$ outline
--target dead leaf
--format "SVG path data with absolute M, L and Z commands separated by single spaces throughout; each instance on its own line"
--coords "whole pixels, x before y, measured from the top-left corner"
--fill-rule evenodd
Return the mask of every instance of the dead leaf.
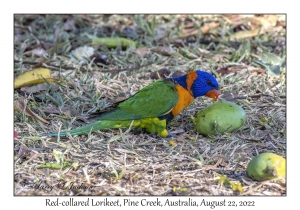
M 237 40 L 249 38 L 254 37 L 258 35 L 260 31 L 260 28 L 257 28 L 252 30 L 246 31 L 240 31 L 234 34 L 230 35 L 229 39 L 232 40 Z
M 232 73 L 231 69 L 228 67 L 221 67 L 217 69 L 217 73 L 220 75 L 224 75 Z
M 145 55 L 150 53 L 151 52 L 149 48 L 145 47 L 141 47 L 139 48 L 138 49 L 137 47 L 136 52 L 142 55 Z
M 23 144 L 22 143 L 18 152 L 18 157 L 16 158 L 21 158 L 25 153 L 28 149 L 28 147 Z
M 33 56 L 42 57 L 47 55 L 49 54 L 45 51 L 46 50 L 40 47 L 38 47 L 29 51 L 24 52 L 24 55 Z
M 178 144 L 174 141 L 169 141 L 169 145 L 172 146 L 176 146 Z
M 265 74 L 266 71 L 260 68 L 256 68 L 256 69 L 251 70 L 251 72 L 253 75 L 264 74 Z
M 163 55 L 168 56 L 169 56 L 175 53 L 176 52 L 172 47 L 168 47 L 165 46 L 161 47 L 156 47 L 151 49 L 151 52 L 156 52 Z
M 214 181 L 221 183 L 227 186 L 230 186 L 234 192 L 235 191 L 242 192 L 243 190 L 241 183 L 239 181 L 237 182 L 230 181 L 226 176 L 216 173 L 215 172 L 216 176 L 216 177 Z
M 16 107 L 19 111 L 19 112 L 23 113 L 24 111 L 25 115 L 36 118 L 36 119 L 41 121 L 47 124 L 51 124 L 50 123 L 41 117 L 36 114 L 32 111 L 26 106 L 27 104 L 27 103 L 24 97 L 20 97 L 18 101 L 17 99 L 14 103 Z
M 200 28 L 200 32 L 198 29 L 194 28 L 191 29 L 191 28 L 184 29 L 183 34 L 179 37 L 182 39 L 184 39 L 188 37 L 197 35 L 201 33 L 204 34 L 208 34 L 210 30 L 215 28 L 219 26 L 219 23 L 213 22 L 206 24 Z
M 223 16 L 227 18 L 227 19 L 231 21 L 227 21 L 234 25 L 238 25 L 244 22 L 245 15 L 228 14 L 227 14 L 223 14 Z
M 16 77 L 14 81 L 14 89 L 29 85 L 34 85 L 43 83 L 48 82 L 54 82 L 58 80 L 54 78 L 51 78 L 51 72 L 49 69 L 45 68 L 37 68 L 23 73 Z
M 277 21 L 278 17 L 278 15 L 264 15 L 262 16 L 254 16 L 250 18 L 249 17 L 249 22 L 250 20 L 251 24 L 253 24 L 264 27 L 265 28 L 271 26 L 273 27 L 276 26 Z
M 47 84 L 37 84 L 39 85 L 29 86 L 31 87 L 25 86 L 27 87 L 22 87 L 20 90 L 26 93 L 35 93 L 47 90 L 48 88 L 49 90 L 49 85 Z M 51 85 L 51 90 L 56 90 L 60 87 L 56 84 L 52 84 L 54 85 Z
M 73 18 L 69 18 L 65 21 L 64 26 L 64 30 L 68 32 L 69 32 L 76 29 L 75 22 Z
M 201 30 L 202 34 L 208 34 L 211 29 L 217 28 L 220 24 L 215 22 L 210 22 L 212 23 L 205 24 L 205 25 L 201 27 Z
M 69 116 L 73 117 L 76 116 L 78 120 L 81 117 L 77 117 L 81 114 L 78 112 L 77 112 L 75 108 L 71 106 L 66 106 L 62 107 L 46 107 L 44 110 L 45 113 L 56 114 L 64 114 L 65 116 Z M 85 121 L 87 120 L 82 120 Z
M 282 67 L 286 66 L 285 59 L 281 58 L 278 56 L 274 54 L 266 52 L 263 53 L 261 53 L 260 58 L 261 56 L 261 60 L 255 60 L 254 62 L 257 64 L 261 66 L 269 72 L 267 73 L 269 73 L 273 75 L 279 75 Z

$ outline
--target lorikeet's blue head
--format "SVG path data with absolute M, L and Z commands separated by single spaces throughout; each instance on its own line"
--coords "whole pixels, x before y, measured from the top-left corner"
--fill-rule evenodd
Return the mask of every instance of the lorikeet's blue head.
M 208 73 L 200 70 L 195 70 L 197 71 L 192 71 L 187 74 L 186 75 L 175 78 L 174 79 L 177 83 L 185 88 L 191 92 L 194 98 L 206 95 L 207 96 L 212 98 L 215 100 L 217 99 L 219 94 L 217 90 L 219 89 L 219 86 L 217 81 L 215 77 Z
M 213 96 L 214 92 L 216 94 L 218 93 L 213 90 L 218 90 L 219 88 L 218 82 L 217 81 L 215 77 L 208 73 L 203 71 L 197 70 L 196 69 L 197 77 L 193 82 L 191 89 L 195 98 L 201 96 L 206 95 L 209 97 Z

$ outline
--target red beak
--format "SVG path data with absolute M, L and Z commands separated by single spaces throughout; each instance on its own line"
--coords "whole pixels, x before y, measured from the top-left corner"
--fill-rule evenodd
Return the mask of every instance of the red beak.
M 207 92 L 206 95 L 208 97 L 213 99 L 213 101 L 215 101 L 219 98 L 218 97 L 220 94 L 218 90 L 211 90 Z

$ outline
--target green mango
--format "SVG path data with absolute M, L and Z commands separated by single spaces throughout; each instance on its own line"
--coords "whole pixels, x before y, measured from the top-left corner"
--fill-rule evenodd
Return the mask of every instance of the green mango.
M 244 110 L 238 105 L 232 102 L 221 100 L 209 106 L 202 110 L 197 113 L 196 119 L 194 119 L 195 129 L 198 133 L 205 135 L 214 135 L 218 133 L 231 132 L 241 127 L 245 123 L 246 119 L 246 114 Z
M 280 156 L 273 153 L 261 153 L 253 158 L 248 164 L 247 169 L 247 173 L 251 178 L 255 180 L 260 181 L 268 180 L 280 177 L 285 178 L 286 176 L 286 159 Z

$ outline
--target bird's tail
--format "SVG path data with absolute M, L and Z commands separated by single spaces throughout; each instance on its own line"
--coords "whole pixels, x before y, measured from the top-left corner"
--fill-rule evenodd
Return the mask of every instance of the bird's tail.
M 102 121 L 98 121 L 94 123 L 90 124 L 71 130 L 67 131 L 63 131 L 59 133 L 46 133 L 41 135 L 41 136 L 52 137 L 59 137 L 57 136 L 63 137 L 67 136 L 67 132 L 68 133 L 72 136 L 84 134 L 88 134 L 87 133 L 99 130 L 106 130 L 116 128 L 125 128 L 130 126 L 132 121 L 112 121 L 104 120 Z M 140 125 L 140 121 L 134 121 L 132 125 L 132 127 L 139 127 Z

